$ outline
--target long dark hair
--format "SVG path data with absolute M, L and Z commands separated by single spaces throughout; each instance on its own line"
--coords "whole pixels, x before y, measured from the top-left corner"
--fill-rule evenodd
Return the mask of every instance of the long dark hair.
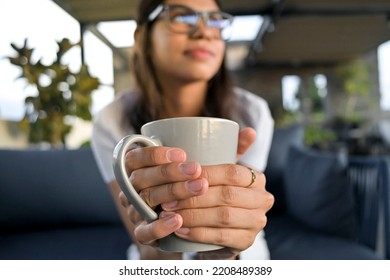
M 131 124 L 138 134 L 142 125 L 150 121 L 158 119 L 164 109 L 162 99 L 163 98 L 161 88 L 156 73 L 154 64 L 151 55 L 152 47 L 150 34 L 154 22 L 148 22 L 148 16 L 157 6 L 163 2 L 162 0 L 141 0 L 139 6 L 137 24 L 139 27 L 139 44 L 141 51 L 133 56 L 133 60 L 134 74 L 139 91 L 138 102 L 131 108 L 125 104 L 125 120 Z M 202 116 L 217 117 L 232 119 L 235 114 L 235 105 L 232 79 L 226 66 L 225 56 L 220 68 L 216 74 L 208 83 L 207 95 L 202 114 Z M 221 7 L 219 1 L 215 0 L 220 9 Z

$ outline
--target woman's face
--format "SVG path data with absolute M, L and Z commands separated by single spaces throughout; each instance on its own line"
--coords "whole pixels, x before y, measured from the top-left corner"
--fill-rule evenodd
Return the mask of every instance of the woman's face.
M 175 33 L 171 31 L 163 19 L 161 18 L 156 21 L 152 30 L 152 55 L 157 74 L 161 81 L 174 79 L 186 82 L 199 81 L 208 81 L 216 74 L 220 67 L 223 59 L 225 48 L 225 42 L 216 36 L 216 29 L 206 27 L 202 19 L 198 30 L 191 34 Z M 219 9 L 214 0 L 166 0 L 164 4 L 178 4 L 187 6 L 196 11 L 215 11 Z

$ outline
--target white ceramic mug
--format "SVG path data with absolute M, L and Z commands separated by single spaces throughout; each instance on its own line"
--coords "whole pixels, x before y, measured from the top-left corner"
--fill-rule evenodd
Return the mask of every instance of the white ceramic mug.
M 158 214 L 146 204 L 136 191 L 129 180 L 129 176 L 126 171 L 125 162 L 125 155 L 132 145 L 136 143 L 145 146 L 165 146 L 182 148 L 186 153 L 187 157 L 187 161 L 196 161 L 203 165 L 212 165 L 236 162 L 238 139 L 239 127 L 237 123 L 229 120 L 219 118 L 199 117 L 183 117 L 158 120 L 145 124 L 141 129 L 141 134 L 130 135 L 123 138 L 117 145 L 113 154 L 113 166 L 116 178 L 119 185 L 129 201 L 146 221 L 150 222 L 158 219 Z M 215 250 L 220 249 L 222 246 L 187 241 L 172 234 L 159 240 L 159 247 L 163 250 L 167 251 L 186 252 L 195 252 Z

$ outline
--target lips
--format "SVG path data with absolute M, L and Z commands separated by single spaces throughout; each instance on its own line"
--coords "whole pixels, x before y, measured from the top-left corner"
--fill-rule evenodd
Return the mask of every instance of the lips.
M 185 55 L 196 59 L 206 59 L 214 56 L 214 53 L 210 50 L 206 48 L 198 47 L 194 48 L 192 48 L 185 51 Z

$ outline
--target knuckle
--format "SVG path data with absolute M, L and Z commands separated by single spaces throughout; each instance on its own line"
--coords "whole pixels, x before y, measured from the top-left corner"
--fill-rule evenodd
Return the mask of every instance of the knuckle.
M 152 200 L 151 197 L 151 192 L 149 188 L 142 190 L 139 194 L 142 199 L 151 207 L 152 207 L 156 206 L 154 205 Z
M 212 178 L 212 175 L 209 169 L 207 168 L 202 168 L 201 173 L 201 177 L 205 178 L 208 181 L 210 181 L 210 178 Z
M 186 212 L 188 213 L 188 219 L 191 225 L 192 225 L 196 224 L 197 218 L 196 211 L 190 210 Z
M 183 220 L 183 226 L 186 227 L 193 227 L 196 220 L 196 217 L 193 210 L 191 209 L 185 209 L 187 210 L 182 210 L 177 212 L 182 216 Z
M 152 147 L 150 147 L 149 150 L 149 158 L 152 163 L 156 164 L 161 163 L 163 162 L 165 158 L 165 154 L 163 150 L 158 148 Z
M 134 160 L 134 152 L 132 151 L 130 151 L 126 153 L 125 158 L 125 164 L 127 173 L 130 174 L 135 168 L 133 164 L 133 163 L 137 161 Z
M 164 195 L 166 195 L 167 199 L 171 200 L 174 199 L 182 199 L 184 195 L 182 194 L 183 188 L 180 187 L 179 183 L 175 183 L 174 182 L 170 183 L 167 183 L 166 185 L 166 189 Z
M 242 244 L 243 249 L 246 249 L 250 247 L 254 242 L 256 237 L 254 238 L 252 233 L 248 233 L 243 235 Z
M 235 188 L 230 186 L 223 186 L 221 192 L 221 198 L 224 204 L 230 205 L 233 202 L 237 200 L 238 193 L 237 192 Z
M 225 244 L 229 242 L 230 241 L 230 237 L 229 230 L 220 229 L 219 231 L 218 229 L 216 236 L 216 240 L 217 244 Z
M 168 165 L 161 165 L 159 169 L 160 173 L 163 178 L 165 178 L 169 176 L 169 170 Z
M 239 185 L 239 183 L 241 180 L 242 173 L 240 171 L 237 165 L 231 164 L 229 166 L 228 164 L 225 170 L 225 175 L 228 179 L 229 178 L 230 183 L 234 185 Z
M 137 145 L 133 145 L 135 146 L 131 146 L 129 150 L 126 153 L 125 157 L 126 163 L 130 166 L 135 166 L 138 161 L 139 163 L 139 161 L 143 155 L 143 149 L 142 149 Z
M 264 212 L 259 215 L 255 215 L 257 216 L 253 217 L 253 221 L 254 221 L 252 229 L 258 231 L 262 230 L 265 226 L 267 222 L 267 218 Z
M 142 175 L 140 171 L 136 170 L 135 170 L 131 172 L 129 179 L 134 188 L 138 191 L 137 189 L 137 185 L 138 186 L 142 183 L 143 179 L 142 181 Z
M 262 229 L 265 227 L 268 221 L 268 219 L 266 215 L 264 215 L 262 219 Z
M 191 231 L 194 232 L 194 231 L 196 232 L 193 236 L 195 237 L 196 235 L 196 240 L 200 242 L 207 242 L 207 241 L 210 236 L 210 232 L 207 228 L 203 228 L 204 227 L 200 228 L 195 229 L 197 230 Z
M 274 204 L 275 200 L 275 199 L 274 195 L 267 191 L 265 191 L 262 195 L 261 200 L 262 198 L 263 204 L 263 206 L 266 211 L 270 210 Z
M 199 197 L 191 197 L 185 200 L 185 206 L 190 209 L 193 209 L 197 207 L 198 203 Z
M 227 226 L 231 224 L 232 216 L 233 216 L 232 211 L 233 210 L 229 207 L 222 207 L 220 208 L 219 209 L 219 221 L 222 226 Z
M 271 209 L 274 204 L 275 200 L 275 199 L 274 195 L 268 192 L 266 194 L 267 197 L 266 200 L 268 203 L 268 210 Z
M 252 212 L 252 220 L 254 221 L 252 225 L 254 226 L 251 228 L 257 231 L 258 231 L 262 230 L 265 226 L 267 222 L 267 219 L 266 212 L 262 210 L 259 210 Z
M 267 222 L 267 217 L 266 215 L 262 215 L 262 217 L 261 215 L 258 223 L 255 223 L 258 225 L 257 229 L 260 230 L 261 230 L 266 226 Z
M 177 189 L 175 188 L 175 184 L 173 183 L 168 183 L 166 186 L 167 193 L 168 197 L 172 197 L 176 198 L 177 194 Z

